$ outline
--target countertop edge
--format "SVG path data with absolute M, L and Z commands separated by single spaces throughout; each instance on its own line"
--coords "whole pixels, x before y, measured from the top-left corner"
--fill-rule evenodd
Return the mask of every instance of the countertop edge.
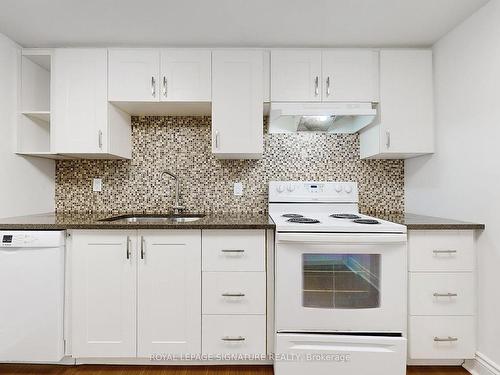
M 151 225 L 145 224 L 141 225 L 127 224 L 122 225 L 118 224 L 106 225 L 107 224 L 97 225 L 89 224 L 87 225 L 83 224 L 79 225 L 73 224 L 62 225 L 40 224 L 0 224 L 0 230 L 38 230 L 42 231 L 55 230 L 53 231 L 62 230 L 139 230 L 172 229 L 275 229 L 275 224 L 269 224 L 204 224 L 200 225 L 192 224 L 181 224 L 177 225 L 173 224 L 165 225 Z
M 423 224 L 414 223 L 416 224 L 404 224 L 407 228 L 407 230 L 485 230 L 485 225 L 483 224 L 466 223 L 462 224 L 438 224 L 440 223 L 434 224 L 429 223 Z

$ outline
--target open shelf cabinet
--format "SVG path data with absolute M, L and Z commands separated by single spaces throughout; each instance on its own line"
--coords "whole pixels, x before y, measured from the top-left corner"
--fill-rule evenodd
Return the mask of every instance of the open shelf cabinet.
M 52 50 L 48 49 L 23 49 L 21 56 L 20 94 L 18 118 L 17 139 L 17 153 L 22 155 L 43 157 L 50 158 L 57 158 L 51 151 L 51 129 L 50 125 L 51 103 L 51 79 L 52 57 Z

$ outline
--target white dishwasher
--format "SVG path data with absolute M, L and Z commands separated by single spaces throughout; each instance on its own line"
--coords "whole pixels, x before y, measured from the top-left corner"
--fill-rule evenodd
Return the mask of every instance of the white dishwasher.
M 0 362 L 58 362 L 64 357 L 64 338 L 63 334 L 65 247 L 65 237 L 63 231 L 0 231 Z

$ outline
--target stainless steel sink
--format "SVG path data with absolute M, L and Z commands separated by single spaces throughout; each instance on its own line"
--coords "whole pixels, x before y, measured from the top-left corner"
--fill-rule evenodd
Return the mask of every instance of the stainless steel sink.
M 170 215 L 124 215 L 102 219 L 101 221 L 114 222 L 131 223 L 129 224 L 138 223 L 181 223 L 194 222 L 206 216 L 202 214 L 172 214 Z

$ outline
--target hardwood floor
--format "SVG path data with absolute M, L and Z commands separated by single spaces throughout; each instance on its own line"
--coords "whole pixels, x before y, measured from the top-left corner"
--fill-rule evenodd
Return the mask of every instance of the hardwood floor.
M 167 366 L 109 366 L 93 365 L 71 366 L 31 365 L 0 365 L 0 374 L 5 375 L 234 375 L 272 375 L 273 371 L 271 366 Z M 469 373 L 461 367 L 449 366 L 410 366 L 407 371 L 407 375 L 468 375 Z

